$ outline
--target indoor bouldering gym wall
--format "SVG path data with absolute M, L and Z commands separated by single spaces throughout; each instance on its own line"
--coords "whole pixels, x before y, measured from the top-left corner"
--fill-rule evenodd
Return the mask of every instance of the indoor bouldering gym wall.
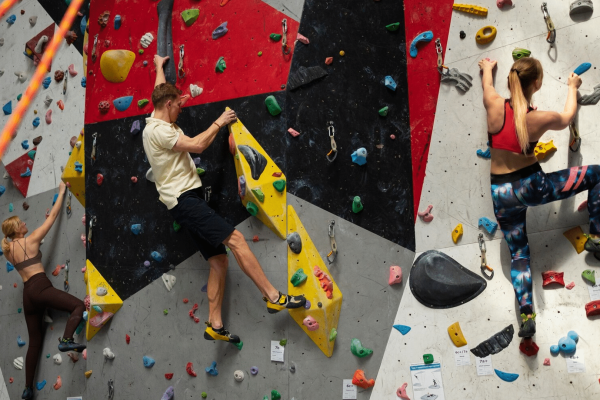
M 49 308 L 44 319 L 45 336 L 34 381 L 35 399 L 110 399 L 131 398 L 192 399 L 424 399 L 594 399 L 600 394 L 600 364 L 593 351 L 598 340 L 595 311 L 600 299 L 594 273 L 600 262 L 582 248 L 588 228 L 585 192 L 562 201 L 536 207 L 529 211 L 528 228 L 537 334 L 529 341 L 518 337 L 521 319 L 511 280 L 511 255 L 492 208 L 487 125 L 478 63 L 483 57 L 498 61 L 493 80 L 499 95 L 508 98 L 507 77 L 515 57 L 536 57 L 545 69 L 542 89 L 532 97 L 537 110 L 564 110 L 569 73 L 577 69 L 583 80 L 574 128 L 548 132 L 540 139 L 535 154 L 546 173 L 572 167 L 570 186 L 578 185 L 579 166 L 597 163 L 596 114 L 599 75 L 593 0 L 493 1 L 459 4 L 450 1 L 384 0 L 103 0 L 85 1 L 7 0 L 0 3 L 0 71 L 3 141 L 15 137 L 1 157 L 0 207 L 3 219 L 18 214 L 32 230 L 44 222 L 62 178 L 69 186 L 70 197 L 42 246 L 43 264 L 52 285 L 85 301 L 87 312 L 74 338 L 88 346 L 84 354 L 58 352 L 57 343 L 69 316 Z M 171 57 L 165 66 L 165 77 L 186 95 L 177 123 L 188 137 L 198 137 L 229 107 L 239 119 L 220 130 L 210 148 L 190 155 L 202 182 L 201 194 L 212 208 L 241 233 L 273 285 L 285 293 L 306 295 L 306 307 L 272 315 L 230 250 L 223 308 L 223 324 L 244 342 L 237 345 L 204 339 L 210 265 L 200 254 L 191 235 L 160 201 L 143 141 L 156 74 L 154 54 Z M 25 384 L 24 360 L 29 344 L 23 309 L 23 281 L 9 263 L 0 272 L 0 400 L 20 398 Z M 73 23 L 64 26 L 54 55 L 52 41 L 70 15 Z

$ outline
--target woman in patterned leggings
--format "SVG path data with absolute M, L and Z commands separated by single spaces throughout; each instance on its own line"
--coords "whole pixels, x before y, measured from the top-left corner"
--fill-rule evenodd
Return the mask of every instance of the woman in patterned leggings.
M 492 74 L 497 62 L 484 59 L 478 63 L 482 72 L 483 99 L 487 114 L 488 139 L 491 150 L 491 189 L 495 215 L 511 252 L 511 278 L 523 321 L 519 331 L 519 337 L 530 338 L 536 333 L 533 307 L 532 282 L 530 267 L 530 255 L 526 227 L 526 214 L 528 207 L 565 199 L 588 189 L 588 209 L 590 216 L 590 232 L 585 248 L 600 259 L 600 165 L 594 165 L 572 168 L 546 174 L 541 168 L 533 152 L 537 142 L 547 130 L 565 130 L 575 116 L 577 108 L 577 90 L 581 84 L 581 78 L 572 72 L 568 79 L 568 94 L 563 112 L 545 111 L 536 111 L 530 106 L 532 95 L 541 88 L 543 76 L 542 66 L 538 60 L 527 57 L 516 61 L 509 72 L 508 81 L 511 97 L 507 100 L 498 95 L 494 88 Z

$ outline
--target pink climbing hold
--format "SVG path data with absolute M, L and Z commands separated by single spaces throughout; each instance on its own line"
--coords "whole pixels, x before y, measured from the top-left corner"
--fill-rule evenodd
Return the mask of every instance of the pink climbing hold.
M 333 284 L 329 276 L 322 271 L 320 269 L 317 265 L 313 269 L 314 274 L 319 280 L 321 288 L 325 291 L 327 298 L 330 299 L 332 298 L 333 286 Z
M 318 329 L 319 329 L 319 323 L 310 315 L 303 319 L 303 325 L 305 325 L 309 331 L 314 331 Z
M 76 363 L 79 359 L 79 355 L 77 353 L 69 352 L 66 354 L 69 356 L 73 363 Z
M 573 281 L 569 283 L 566 286 L 565 285 L 566 289 L 570 290 L 574 288 L 575 286 L 575 282 Z
M 400 387 L 398 388 L 396 394 L 400 399 L 405 400 L 410 400 L 410 399 L 406 392 L 407 383 L 405 383 Z
M 97 314 L 92 318 L 89 320 L 89 324 L 94 327 L 99 328 L 103 326 L 114 314 L 110 312 L 106 311 Z
M 390 269 L 390 273 L 388 282 L 390 286 L 391 285 L 397 284 L 402 282 L 402 271 L 400 267 L 398 266 L 391 266 Z
M 80 237 L 80 238 L 82 242 L 84 247 L 86 247 L 86 236 L 83 232 Z M 84 272 L 83 270 L 82 272 Z
M 577 210 L 580 212 L 581 212 L 587 209 L 587 207 L 588 201 L 586 200 L 584 201 L 579 205 Z
M 288 131 L 293 137 L 296 137 L 300 135 L 301 134 L 292 128 L 289 128 Z
M 390 137 L 392 140 L 395 140 L 396 136 L 393 134 L 391 134 Z
M 59 390 L 62 386 L 62 380 L 60 376 L 60 374 L 57 378 L 56 382 L 53 386 L 53 387 L 55 390 Z
M 132 176 L 131 178 L 131 182 L 133 183 L 137 183 L 138 179 L 136 176 Z
M 70 64 L 72 65 L 69 65 L 68 70 L 69 74 L 73 77 L 77 75 L 78 73 L 74 68 L 74 64 Z
M 82 353 L 84 360 L 87 360 L 87 349 L 84 349 Z
M 552 365 L 551 364 L 550 358 L 545 358 L 543 364 L 543 365 L 548 366 Z
M 308 38 L 307 38 L 299 33 L 297 33 L 297 40 L 306 45 L 310 43 Z
M 87 311 L 89 312 L 91 308 L 91 300 L 90 295 L 86 295 L 84 298 L 84 305 Z
M 333 60 L 333 57 L 327 57 L 325 61 L 325 64 L 328 65 L 332 64 Z
M 45 116 L 45 120 L 47 124 L 51 124 L 52 120 L 52 109 L 49 109 L 46 114 Z
M 87 266 L 84 266 L 81 270 L 82 273 L 85 273 L 87 269 Z
M 512 4 L 513 4 L 511 0 L 497 0 L 497 2 L 496 3 L 498 8 L 503 8 L 505 6 L 512 6 Z
M 422 218 L 425 222 L 431 222 L 433 219 L 434 218 L 432 214 L 431 215 L 431 211 L 433 207 L 432 205 L 429 205 L 425 211 L 419 212 L 418 211 L 418 216 Z

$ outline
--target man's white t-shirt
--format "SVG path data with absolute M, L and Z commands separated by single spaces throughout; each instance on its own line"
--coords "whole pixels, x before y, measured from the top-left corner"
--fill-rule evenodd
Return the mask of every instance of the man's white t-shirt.
M 180 152 L 172 150 L 180 135 L 184 135 L 183 131 L 174 123 L 170 123 L 154 118 L 154 111 L 150 117 L 146 119 L 146 126 L 143 132 L 143 145 L 148 160 L 151 166 L 159 196 L 159 200 L 166 205 L 169 210 L 177 206 L 177 199 L 182 193 L 203 186 L 197 173 L 195 164 L 188 152 Z

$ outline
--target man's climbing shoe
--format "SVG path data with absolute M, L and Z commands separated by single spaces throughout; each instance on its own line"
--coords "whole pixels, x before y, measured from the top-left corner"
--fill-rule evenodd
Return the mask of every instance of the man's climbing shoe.
M 68 339 L 60 338 L 58 347 L 59 351 L 64 352 L 72 351 L 74 352 L 81 353 L 85 348 L 86 350 L 86 345 L 75 343 L 73 339 Z
M 28 400 L 29 399 L 33 399 L 33 391 L 32 387 L 27 386 L 24 390 L 21 398 L 24 399 Z
M 517 336 L 524 338 L 530 338 L 534 336 L 536 332 L 536 324 L 534 319 L 535 319 L 536 314 L 534 313 L 531 318 L 528 317 L 524 314 L 521 315 L 522 318 L 524 318 Z
M 588 234 L 584 234 L 584 235 L 587 239 L 587 240 L 584 245 L 584 249 L 589 252 L 593 253 L 595 258 L 599 260 L 600 260 L 600 239 L 593 238 L 589 235 Z
M 235 344 L 240 343 L 240 338 L 237 336 L 232 334 L 223 327 L 219 329 L 216 329 L 212 327 L 210 322 L 206 321 L 205 323 L 207 327 L 204 334 L 204 338 L 207 340 L 220 340 L 228 342 Z
M 264 297 L 262 298 L 267 304 L 268 313 L 273 314 L 285 309 L 293 309 L 303 307 L 306 302 L 306 298 L 302 295 L 298 296 L 291 296 L 283 294 L 279 291 L 279 297 L 276 303 L 271 302 L 268 298 Z

